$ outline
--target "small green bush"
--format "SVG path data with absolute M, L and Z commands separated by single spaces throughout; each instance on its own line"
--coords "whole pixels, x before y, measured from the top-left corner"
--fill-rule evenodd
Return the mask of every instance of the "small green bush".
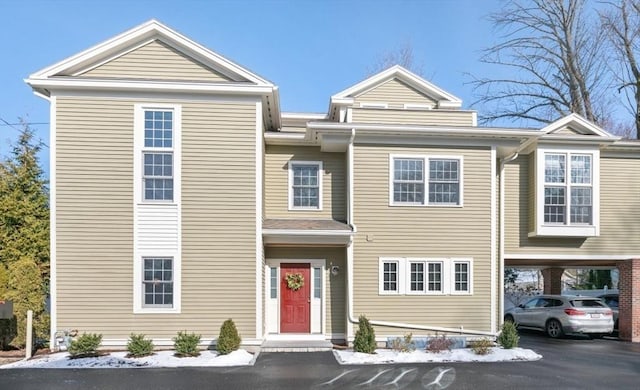
M 241 341 L 241 337 L 238 333 L 236 326 L 232 319 L 228 319 L 221 325 L 219 336 L 216 345 L 217 350 L 221 355 L 225 355 L 229 353 L 238 349 L 240 345 Z
M 174 344 L 175 353 L 174 355 L 178 357 L 195 357 L 200 355 L 198 348 L 198 344 L 200 343 L 201 335 L 196 335 L 195 333 L 187 334 L 185 330 L 185 332 L 178 332 L 177 336 L 173 338 Z
M 494 342 L 487 338 L 482 338 L 471 343 L 471 348 L 474 353 L 478 355 L 486 355 L 490 353 L 491 353 L 491 348 L 494 346 Z
M 99 356 L 98 351 L 97 351 L 101 344 L 102 340 L 102 334 L 90 334 L 84 333 L 76 339 L 71 342 L 68 348 L 68 351 L 72 359 L 76 358 L 91 357 Z
M 415 350 L 415 344 L 412 339 L 412 333 L 407 333 L 409 334 L 405 334 L 403 338 L 399 337 L 391 341 L 391 349 L 395 351 L 402 352 L 411 352 Z
M 377 345 L 375 338 L 375 331 L 364 314 L 359 317 L 358 331 L 357 329 L 354 340 L 354 351 L 357 352 L 372 354 L 374 353 Z
M 132 357 L 136 358 L 153 355 L 154 345 L 151 339 L 146 339 L 144 334 L 134 334 L 132 333 L 127 343 L 127 349 L 128 353 L 127 357 Z
M 502 326 L 502 330 L 497 339 L 498 344 L 499 344 L 505 349 L 510 349 L 514 348 L 518 346 L 519 338 L 517 327 L 515 323 L 510 321 L 506 321 Z
M 455 341 L 448 339 L 444 334 L 440 337 L 435 337 L 429 340 L 425 349 L 429 352 L 437 353 L 442 352 L 446 350 L 450 350 Z

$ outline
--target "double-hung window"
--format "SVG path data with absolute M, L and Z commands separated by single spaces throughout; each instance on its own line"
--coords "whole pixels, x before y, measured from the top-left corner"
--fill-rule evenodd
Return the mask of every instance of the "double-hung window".
M 382 270 L 382 291 L 385 293 L 399 293 L 399 281 L 400 277 L 399 268 L 399 261 L 384 261 L 381 266 Z
M 144 299 L 142 307 L 146 308 L 173 308 L 174 297 L 173 258 L 168 258 L 161 257 L 157 258 L 143 258 L 143 293 Z
M 390 156 L 390 206 L 458 206 L 462 205 L 462 157 L 436 156 Z
M 322 162 L 318 161 L 289 161 L 289 210 L 322 210 Z
M 534 234 L 540 235 L 575 236 L 590 236 L 597 235 L 598 227 L 598 196 L 597 185 L 598 163 L 598 152 L 575 150 L 570 151 L 550 149 L 537 152 L 537 199 L 536 230 Z
M 460 160 L 456 158 L 429 158 L 429 204 L 434 205 L 460 205 Z
M 151 201 L 172 202 L 174 198 L 174 117 L 173 111 L 164 109 L 146 109 L 144 112 L 144 139 L 142 152 L 143 164 L 143 186 L 142 197 L 143 201 Z
M 470 292 L 470 262 L 466 261 L 453 260 L 453 268 L 452 272 L 453 276 L 453 285 L 452 294 L 465 294 Z

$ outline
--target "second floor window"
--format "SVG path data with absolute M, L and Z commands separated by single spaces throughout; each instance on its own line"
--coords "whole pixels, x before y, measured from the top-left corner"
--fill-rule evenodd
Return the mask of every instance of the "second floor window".
M 289 170 L 290 192 L 289 197 L 290 209 L 304 209 L 321 210 L 322 188 L 322 162 L 311 162 L 291 161 L 289 164 Z
M 584 154 L 546 153 L 544 161 L 544 223 L 555 224 L 592 224 L 593 207 L 592 196 L 593 191 L 592 184 L 592 156 Z
M 142 155 L 143 153 L 143 201 L 173 201 L 174 190 L 173 131 L 173 112 L 170 110 L 144 110 L 144 141 Z
M 422 206 L 426 205 L 435 206 L 458 206 L 462 204 L 462 157 L 403 156 L 401 157 L 392 157 L 390 185 L 390 205 Z

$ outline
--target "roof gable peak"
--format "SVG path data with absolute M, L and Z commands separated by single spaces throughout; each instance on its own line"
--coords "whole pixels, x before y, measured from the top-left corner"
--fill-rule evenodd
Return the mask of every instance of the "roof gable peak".
M 272 83 L 235 63 L 219 55 L 154 19 L 146 22 L 77 54 L 30 75 L 28 79 L 46 79 L 60 74 L 77 75 L 97 64 L 118 56 L 136 47 L 154 40 L 158 40 L 183 53 L 235 81 L 248 82 L 261 86 L 273 86 Z
M 579 135 L 589 135 L 610 138 L 615 138 L 614 136 L 595 124 L 575 113 L 572 113 L 553 122 L 541 129 L 541 132 L 545 133 L 545 135 L 562 134 L 563 130 L 568 128 Z
M 460 108 L 462 104 L 462 100 L 455 96 L 447 92 L 416 74 L 399 65 L 394 65 L 332 96 L 331 101 L 332 104 L 348 103 L 356 96 L 383 84 L 393 79 L 397 79 L 420 92 L 434 99 L 437 103 L 438 108 Z

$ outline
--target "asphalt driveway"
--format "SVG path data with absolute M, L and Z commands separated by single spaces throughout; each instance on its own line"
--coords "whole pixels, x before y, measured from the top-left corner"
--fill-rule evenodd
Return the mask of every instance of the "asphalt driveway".
M 640 344 L 632 344 L 613 339 L 591 340 L 584 338 L 550 339 L 540 333 L 522 332 L 520 346 L 534 350 L 543 355 L 543 359 L 535 362 L 416 364 L 358 366 L 342 366 L 337 364 L 331 353 L 262 353 L 253 367 L 219 368 L 137 369 L 26 369 L 0 370 L 0 389 L 199 389 L 345 389 L 364 388 L 387 389 L 631 389 L 639 389 L 640 369 Z

